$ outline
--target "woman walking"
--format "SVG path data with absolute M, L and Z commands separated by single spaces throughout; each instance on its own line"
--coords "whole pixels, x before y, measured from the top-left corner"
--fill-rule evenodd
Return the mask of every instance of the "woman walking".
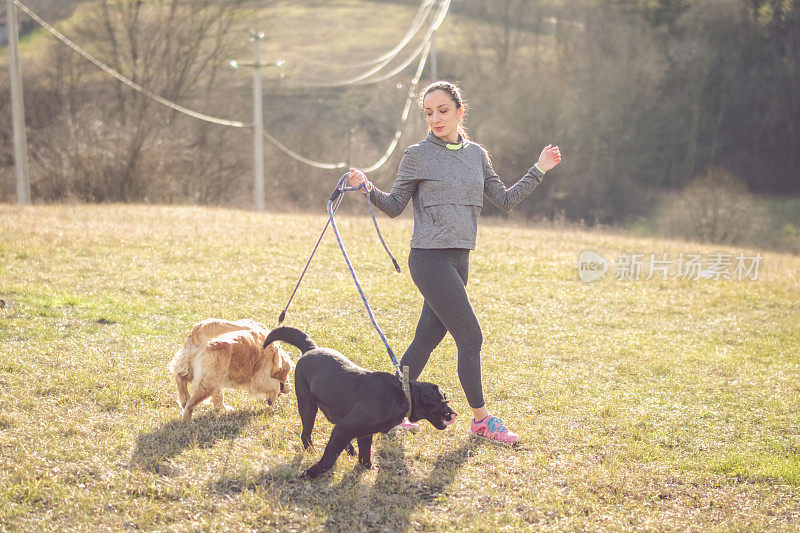
M 420 101 L 429 130 L 427 137 L 406 150 L 400 164 L 397 178 L 388 194 L 375 187 L 360 170 L 351 169 L 347 179 L 352 187 L 364 184 L 373 204 L 392 218 L 401 214 L 412 199 L 414 214 L 414 226 L 408 263 L 412 279 L 425 299 L 414 338 L 401 359 L 401 366 L 409 366 L 410 379 L 417 379 L 435 348 L 449 331 L 455 341 L 458 354 L 458 376 L 474 416 L 470 430 L 473 434 L 512 446 L 519 439 L 499 418 L 490 414 L 483 397 L 480 357 L 483 336 L 466 291 L 469 253 L 475 248 L 478 222 L 484 196 L 501 209 L 510 210 L 526 197 L 540 184 L 545 173 L 561 162 L 561 155 L 558 146 L 546 145 L 535 165 L 512 187 L 506 188 L 494 171 L 486 150 L 468 139 L 463 123 L 465 108 L 460 89 L 448 81 L 438 81 L 423 89 Z M 415 426 L 406 420 L 400 427 L 411 428 Z

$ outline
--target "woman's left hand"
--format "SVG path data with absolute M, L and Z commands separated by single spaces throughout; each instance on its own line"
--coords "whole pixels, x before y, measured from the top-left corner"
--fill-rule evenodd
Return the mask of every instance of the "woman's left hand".
M 369 181 L 366 176 L 363 172 L 359 170 L 351 167 L 347 176 L 348 178 L 348 184 L 352 187 L 361 187 L 359 186 L 364 185 L 363 191 L 365 194 L 370 192 L 372 188 L 372 185 Z
M 540 155 L 537 163 L 539 168 L 544 172 L 549 171 L 561 162 L 562 157 L 558 146 L 554 146 L 549 144 L 543 150 Z

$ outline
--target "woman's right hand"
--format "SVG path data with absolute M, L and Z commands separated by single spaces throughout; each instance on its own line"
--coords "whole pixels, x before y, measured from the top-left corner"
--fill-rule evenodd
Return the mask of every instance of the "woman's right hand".
M 549 171 L 561 162 L 562 158 L 559 147 L 548 144 L 542 151 L 537 162 L 538 168 L 544 172 Z
M 350 187 L 360 187 L 363 183 L 366 192 L 370 192 L 372 185 L 369 181 L 366 176 L 363 172 L 359 170 L 351 167 L 348 176 L 348 183 Z

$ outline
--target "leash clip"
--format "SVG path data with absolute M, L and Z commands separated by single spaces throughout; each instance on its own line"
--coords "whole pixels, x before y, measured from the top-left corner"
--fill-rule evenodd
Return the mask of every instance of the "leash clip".
M 408 408 L 404 418 L 409 418 L 411 414 L 412 409 L 412 405 L 410 389 L 409 370 L 409 366 L 402 366 L 402 375 L 401 382 L 403 391 L 408 402 Z

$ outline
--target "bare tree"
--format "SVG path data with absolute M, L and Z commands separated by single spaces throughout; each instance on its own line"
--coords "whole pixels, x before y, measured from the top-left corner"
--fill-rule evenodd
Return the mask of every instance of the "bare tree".
M 217 79 L 216 72 L 222 66 L 240 4 L 245 0 L 218 2 L 211 0 L 101 0 L 92 10 L 92 15 L 79 32 L 84 41 L 94 43 L 91 51 L 117 71 L 144 87 L 168 100 L 188 105 L 207 105 L 211 101 Z M 145 175 L 148 170 L 143 163 L 147 150 L 163 150 L 165 142 L 179 145 L 187 139 L 170 139 L 164 134 L 165 128 L 175 126 L 178 115 L 145 96 L 117 83 L 113 104 L 103 111 L 101 120 L 108 124 L 116 137 L 113 177 L 108 184 L 112 188 L 105 193 L 111 200 L 140 200 L 147 196 L 150 177 Z M 203 124 L 194 127 L 194 143 L 203 145 L 209 142 Z M 157 160 L 149 165 L 150 172 L 159 166 Z

